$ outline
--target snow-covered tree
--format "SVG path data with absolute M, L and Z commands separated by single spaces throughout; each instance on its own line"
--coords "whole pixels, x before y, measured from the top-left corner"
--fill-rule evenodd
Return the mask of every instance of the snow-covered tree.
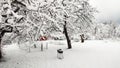
M 32 9 L 32 8 L 30 9 L 38 11 L 38 14 L 35 15 L 42 16 L 43 16 L 44 19 L 45 19 L 47 20 L 42 20 L 42 22 L 46 22 L 44 23 L 49 24 L 51 25 L 47 25 L 49 26 L 43 29 L 45 30 L 52 27 L 52 29 L 54 25 L 55 27 L 58 30 L 56 31 L 60 31 L 64 33 L 65 33 L 66 39 L 67 37 L 68 45 L 69 47 L 67 48 L 71 48 L 71 43 L 69 39 L 68 39 L 70 36 L 84 28 L 90 27 L 92 23 L 92 21 L 93 15 L 95 10 L 91 7 L 87 0 L 50 0 L 42 1 L 40 2 L 36 0 L 36 2 L 34 1 L 34 3 L 36 3 L 38 2 L 40 4 L 36 5 L 38 4 L 35 5 L 39 7 L 36 9 Z M 49 33 L 50 33 L 50 31 L 46 31 Z M 32 1 L 34 0 L 32 0 L 30 0 Z M 50 24 L 51 22 L 52 24 Z
M 1 8 L 0 6 L 0 11 L 1 17 L 0 15 L 1 19 L 0 26 L 0 59 L 2 56 L 2 51 L 1 50 L 2 50 L 1 46 L 1 42 L 3 37 L 5 34 L 6 33 L 13 33 L 11 32 L 15 33 L 13 37 L 12 35 L 12 38 L 17 37 L 19 35 L 19 31 L 17 27 L 19 26 L 23 26 L 17 23 L 20 23 L 23 19 L 24 21 L 24 16 L 26 16 L 18 13 L 22 12 L 19 10 L 24 10 L 25 8 L 26 7 L 22 2 L 15 0 L 4 0 L 0 2 L 1 4 L 0 3 Z M 24 9 L 22 9 L 23 7 Z
M 120 30 L 119 32 L 120 28 L 120 25 L 118 25 L 118 27 L 116 29 L 116 36 L 120 38 Z

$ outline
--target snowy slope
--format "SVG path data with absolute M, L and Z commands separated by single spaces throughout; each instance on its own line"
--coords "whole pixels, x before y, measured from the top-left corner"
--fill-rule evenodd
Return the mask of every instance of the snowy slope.
M 84 42 L 86 43 L 74 42 L 73 43 L 73 49 L 68 50 L 65 41 L 56 41 L 50 40 L 52 41 L 47 41 L 49 42 L 48 47 L 48 49 L 43 51 L 40 50 L 39 46 L 36 46 L 39 48 L 32 48 L 30 53 L 24 50 L 19 49 L 19 48 L 16 44 L 7 46 L 4 47 L 5 58 L 3 58 L 7 61 L 3 62 L 0 62 L 0 68 L 120 68 L 120 64 L 119 66 L 120 60 L 120 42 L 118 41 L 113 41 L 103 40 L 105 41 L 97 40 L 89 40 Z M 60 48 L 62 48 L 64 51 L 64 59 L 60 60 L 56 57 L 57 55 L 56 50 Z

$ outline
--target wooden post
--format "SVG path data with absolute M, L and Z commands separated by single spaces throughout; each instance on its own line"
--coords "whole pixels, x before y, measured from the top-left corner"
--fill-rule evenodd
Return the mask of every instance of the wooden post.
M 41 51 L 43 51 L 43 43 L 41 43 Z
M 48 43 L 46 43 L 46 49 L 48 49 Z
M 27 46 L 30 48 L 28 48 L 29 52 L 31 52 L 30 47 L 31 46 Z
M 34 44 L 34 48 L 37 48 L 36 44 Z

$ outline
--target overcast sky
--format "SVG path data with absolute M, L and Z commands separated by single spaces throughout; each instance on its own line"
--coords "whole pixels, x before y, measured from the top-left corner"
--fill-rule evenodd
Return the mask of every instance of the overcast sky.
M 92 5 L 97 8 L 97 9 L 99 12 L 96 16 L 97 20 L 101 21 L 102 20 L 103 21 L 112 20 L 116 22 L 116 21 L 119 22 L 120 22 L 120 0 L 90 0 L 91 5 Z

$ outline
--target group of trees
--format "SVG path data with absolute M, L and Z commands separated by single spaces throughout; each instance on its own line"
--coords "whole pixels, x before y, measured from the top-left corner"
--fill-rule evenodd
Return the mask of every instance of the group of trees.
M 88 0 L 3 0 L 3 1 L 1 0 L 0 7 L 1 18 L 0 27 L 0 45 L 2 40 L 2 39 L 5 33 L 10 32 L 12 33 L 10 39 L 13 40 L 16 38 L 18 39 L 18 43 L 22 43 L 27 41 L 32 42 L 36 41 L 40 36 L 44 36 L 44 35 L 48 36 L 52 33 L 56 32 L 60 32 L 64 34 L 67 40 L 68 45 L 68 49 L 70 49 L 72 48 L 70 38 L 73 34 L 80 32 L 83 28 L 87 28 L 91 27 L 92 23 L 92 19 L 94 18 L 93 14 L 97 11 L 89 4 Z M 0 47 L 0 58 L 2 57 L 1 48 L 1 44 Z
M 105 39 L 116 38 L 120 38 L 120 31 L 119 33 L 120 25 L 119 24 L 111 21 L 110 22 L 96 23 L 96 24 L 93 29 L 92 33 L 95 37 L 95 39 L 99 39 L 100 40 Z

